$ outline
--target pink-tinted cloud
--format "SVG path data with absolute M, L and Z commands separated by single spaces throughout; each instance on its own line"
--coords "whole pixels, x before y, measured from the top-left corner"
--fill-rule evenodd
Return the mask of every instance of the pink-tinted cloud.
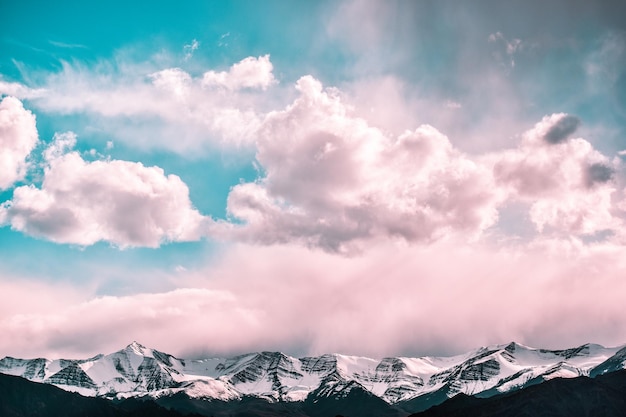
M 40 189 L 32 185 L 15 188 L 12 200 L 0 206 L 0 215 L 13 229 L 38 237 L 43 237 L 54 242 L 90 245 L 99 241 L 106 241 L 121 247 L 134 246 L 156 247 L 164 241 L 198 240 L 201 236 L 201 225 L 207 220 L 190 204 L 188 187 L 175 175 L 166 175 L 160 167 L 146 167 L 139 163 L 117 160 L 86 161 L 76 152 L 67 152 L 75 143 L 75 134 L 67 133 L 55 136 L 55 142 L 45 151 L 46 163 L 44 179 Z
M 424 125 L 395 137 L 385 134 L 362 119 L 353 116 L 332 89 L 324 90 L 320 82 L 307 75 L 296 83 L 301 96 L 283 111 L 270 113 L 260 128 L 257 143 L 257 159 L 264 169 L 265 177 L 254 183 L 241 184 L 233 187 L 228 202 L 228 212 L 246 223 L 239 231 L 239 238 L 268 243 L 284 242 L 294 240 L 336 251 L 349 251 L 362 240 L 395 237 L 413 241 L 428 241 L 456 232 L 476 234 L 497 220 L 496 206 L 499 197 L 495 192 L 490 171 L 456 150 L 445 136 L 431 126 Z
M 257 58 L 251 57 L 246 58 L 235 64 L 227 71 L 218 72 L 214 71 L 208 71 L 203 74 L 202 81 L 202 85 L 206 87 L 212 87 L 216 86 L 225 88 L 231 90 L 237 90 L 245 88 L 258 88 L 265 90 L 270 86 L 277 82 L 273 75 L 273 67 L 268 54 Z
M 59 114 L 80 114 L 90 116 L 93 123 L 134 147 L 166 149 L 181 153 L 202 150 L 220 145 L 230 147 L 250 144 L 263 116 L 264 103 L 270 101 L 266 97 L 262 103 L 258 90 L 264 91 L 276 83 L 269 55 L 249 57 L 235 64 L 226 72 L 207 71 L 201 76 L 195 77 L 181 68 L 171 67 L 163 68 L 162 63 L 128 64 L 123 56 L 119 56 L 115 62 L 103 61 L 89 67 L 74 63 L 62 62 L 62 70 L 53 74 L 46 74 L 40 82 L 42 88 L 32 88 L 25 85 L 0 81 L 0 93 L 15 94 L 20 98 L 28 98 L 36 109 Z
M 371 249 L 367 257 L 350 258 L 289 246 L 263 247 L 240 245 L 223 252 L 217 262 L 197 271 L 179 273 L 177 281 L 188 288 L 163 293 L 91 298 L 87 293 L 82 303 L 51 287 L 46 297 L 54 296 L 58 303 L 27 312 L 11 303 L 0 320 L 0 330 L 4 336 L 0 345 L 0 354 L 84 356 L 117 349 L 135 339 L 176 355 L 217 354 L 223 355 L 266 349 L 298 354 L 336 352 L 374 356 L 401 354 L 445 354 L 458 353 L 478 346 L 512 340 L 535 346 L 561 348 L 592 341 L 608 345 L 622 344 L 626 338 L 626 322 L 623 317 L 624 274 L 626 270 L 622 248 L 606 246 L 589 247 L 566 241 L 546 241 L 530 247 L 499 249 L 489 246 L 464 247 L 454 242 L 440 243 L 426 247 L 384 245 Z M 26 296 L 23 302 L 37 302 L 37 296 Z
M 0 190 L 8 188 L 20 179 L 24 178 L 27 168 L 27 164 L 26 159 L 38 142 L 38 136 L 36 125 L 35 117 L 30 111 L 25 109 L 20 100 L 10 96 L 3 98 L 0 102 Z
M 496 182 L 507 190 L 510 199 L 523 201 L 530 204 L 530 218 L 540 233 L 548 228 L 563 233 L 576 235 L 581 234 L 591 234 L 604 230 L 616 230 L 622 224 L 612 201 L 612 196 L 616 190 L 616 184 L 613 177 L 619 168 L 618 160 L 612 160 L 593 148 L 589 142 L 581 138 L 571 138 L 580 123 L 575 117 L 561 113 L 545 117 L 523 136 L 521 144 L 515 149 L 507 150 L 492 156 L 493 170 Z

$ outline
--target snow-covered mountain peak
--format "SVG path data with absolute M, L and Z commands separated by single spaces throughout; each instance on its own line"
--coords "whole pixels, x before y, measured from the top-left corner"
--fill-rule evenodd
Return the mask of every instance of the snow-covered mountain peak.
M 152 349 L 150 349 L 141 344 L 136 341 L 134 341 L 125 347 L 122 351 L 135 354 L 135 355 L 152 357 Z
M 216 358 L 195 360 L 178 358 L 134 342 L 119 351 L 82 360 L 19 359 L 8 357 L 0 360 L 0 372 L 24 377 L 33 381 L 53 384 L 67 390 L 77 391 L 84 395 L 108 397 L 122 397 L 145 396 L 160 397 L 182 393 L 193 398 L 217 399 L 228 401 L 248 396 L 255 396 L 271 401 L 300 401 L 312 396 L 329 397 L 345 395 L 356 387 L 378 397 L 391 404 L 420 398 L 446 398 L 460 393 L 489 395 L 519 389 L 529 384 L 558 377 L 593 376 L 626 367 L 626 347 L 606 348 L 600 345 L 586 344 L 571 349 L 555 350 L 533 348 L 515 342 L 478 348 L 467 353 L 449 357 L 389 357 L 378 359 L 338 354 L 328 354 L 298 358 L 279 352 L 255 352 L 228 358 Z
M 518 351 L 525 351 L 534 350 L 533 348 L 519 343 L 514 341 L 510 342 L 510 343 L 503 347 L 503 349 L 507 351 L 512 354 L 513 354 Z

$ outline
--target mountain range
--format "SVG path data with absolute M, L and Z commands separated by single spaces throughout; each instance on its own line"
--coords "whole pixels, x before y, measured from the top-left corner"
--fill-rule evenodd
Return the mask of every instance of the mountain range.
M 423 411 L 452 397 L 477 399 L 511 395 L 523 389 L 555 379 L 586 377 L 593 379 L 626 368 L 626 347 L 607 348 L 592 343 L 564 350 L 536 349 L 516 343 L 484 347 L 453 357 L 391 357 L 380 359 L 334 354 L 296 358 L 279 352 L 257 352 L 228 358 L 182 359 L 134 342 L 119 351 L 86 359 L 22 359 L 7 357 L 0 360 L 0 373 L 21 377 L 34 382 L 48 384 L 89 397 L 100 397 L 117 403 L 129 400 L 154 401 L 168 408 L 205 415 L 220 415 L 220 411 L 231 409 L 267 410 L 267 414 L 248 415 L 353 415 L 400 416 Z M 354 407 L 364 407 L 359 413 Z

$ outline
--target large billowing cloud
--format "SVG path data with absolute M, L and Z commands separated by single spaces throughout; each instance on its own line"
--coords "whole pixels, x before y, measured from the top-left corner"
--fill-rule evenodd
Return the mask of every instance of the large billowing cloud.
M 0 190 L 9 188 L 17 181 L 23 178 L 26 172 L 27 166 L 26 159 L 38 142 L 38 133 L 36 127 L 35 117 L 30 111 L 25 109 L 22 104 L 18 99 L 9 96 L 4 98 L 0 102 Z
M 354 115 L 335 89 L 326 89 L 312 76 L 304 76 L 295 85 L 301 96 L 283 110 L 271 112 L 255 126 L 248 126 L 256 140 L 257 159 L 262 173 L 256 181 L 234 185 L 228 197 L 228 211 L 232 221 L 215 223 L 201 216 L 190 204 L 187 188 L 177 176 L 165 176 L 162 170 L 124 161 L 85 162 L 78 153 L 66 151 L 73 146 L 73 136 L 60 136 L 45 152 L 47 167 L 41 189 L 32 186 L 16 188 L 12 202 L 5 203 L 0 216 L 15 229 L 58 242 L 88 245 L 103 240 L 119 246 L 158 246 L 160 242 L 197 239 L 203 236 L 225 236 L 232 240 L 271 244 L 295 242 L 333 252 L 353 253 L 378 240 L 398 240 L 423 243 L 458 236 L 473 240 L 498 222 L 498 212 L 506 202 L 520 202 L 528 206 L 528 215 L 538 233 L 570 236 L 591 235 L 608 231 L 616 235 L 622 223 L 620 211 L 613 201 L 619 162 L 599 153 L 587 140 L 572 137 L 581 123 L 577 117 L 560 113 L 546 117 L 524 134 L 518 147 L 482 156 L 470 156 L 457 150 L 446 136 L 428 124 L 396 135 L 369 125 L 367 121 Z M 151 87 L 170 95 L 172 103 L 183 102 L 195 93 L 197 81 L 180 69 L 169 69 L 150 74 Z M 237 64 L 245 67 L 269 64 L 267 56 Z M 230 75 L 246 71 L 230 69 Z
M 394 355 L 455 354 L 481 346 L 514 340 L 537 347 L 560 348 L 575 346 L 591 341 L 613 346 L 623 343 L 626 326 L 623 316 L 624 275 L 626 271 L 622 253 L 608 246 L 586 248 L 574 242 L 553 241 L 530 248 L 498 248 L 483 245 L 463 246 L 455 242 L 441 242 L 427 247 L 382 245 L 371 250 L 367 256 L 348 258 L 291 246 L 266 247 L 238 245 L 223 252 L 211 265 L 194 272 L 181 272 L 171 279 L 181 288 L 159 293 L 92 297 L 87 290 L 80 299 L 75 292 L 66 293 L 56 286 L 30 295 L 27 303 L 6 302 L 0 318 L 0 356 L 50 355 L 80 357 L 117 350 L 134 340 L 177 355 L 223 355 L 262 350 L 280 350 L 290 354 L 315 354 L 334 352 L 380 357 Z
M 156 247 L 164 241 L 198 240 L 201 235 L 201 226 L 205 220 L 191 204 L 187 187 L 177 175 L 166 175 L 160 167 L 146 167 L 140 163 L 117 160 L 84 161 L 78 152 L 67 152 L 75 144 L 75 135 L 71 133 L 56 135 L 55 141 L 44 153 L 46 159 L 45 176 L 40 189 L 32 185 L 19 187 L 14 190 L 13 199 L 0 206 L 0 216 L 15 230 L 61 243 L 88 245 L 101 241 L 106 241 L 121 247 L 134 246 Z
M 395 137 L 385 134 L 362 119 L 354 117 L 333 91 L 323 89 L 321 83 L 310 76 L 304 76 L 297 82 L 300 98 L 284 110 L 270 113 L 259 130 L 257 145 L 257 158 L 266 175 L 256 182 L 236 185 L 228 198 L 228 210 L 231 215 L 245 222 L 245 226 L 239 229 L 240 237 L 266 243 L 284 242 L 293 240 L 335 251 L 348 250 L 360 241 L 379 238 L 400 238 L 410 241 L 429 241 L 457 231 L 474 235 L 497 221 L 496 204 L 498 200 L 490 171 L 455 149 L 447 138 L 432 126 L 424 125 Z

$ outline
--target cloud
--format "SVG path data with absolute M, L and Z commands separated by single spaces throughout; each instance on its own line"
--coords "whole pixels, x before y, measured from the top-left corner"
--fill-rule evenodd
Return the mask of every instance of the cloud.
M 388 34 L 390 27 L 390 21 L 398 21 L 396 11 L 393 6 L 387 3 L 380 3 L 375 1 L 352 0 L 341 2 L 333 12 L 326 24 L 326 31 L 329 36 L 345 43 L 352 49 L 360 52 L 377 50 Z
M 190 59 L 193 55 L 195 51 L 199 48 L 200 43 L 195 39 L 193 39 L 189 44 L 185 44 L 183 47 L 184 55 L 184 60 L 186 61 Z
M 8 82 L 0 80 L 0 94 L 16 97 L 20 99 L 33 99 L 41 97 L 45 95 L 46 91 L 43 89 L 36 89 L 30 88 L 22 84 L 15 82 Z
M 56 135 L 54 142 L 44 153 L 46 159 L 45 176 L 40 189 L 32 185 L 19 187 L 14 190 L 13 199 L 0 206 L 1 216 L 12 228 L 33 236 L 46 238 L 55 242 L 83 245 L 90 245 L 100 241 L 105 241 L 121 247 L 136 246 L 158 247 L 162 242 L 197 240 L 201 235 L 201 228 L 206 219 L 192 207 L 187 186 L 175 175 L 166 175 L 160 167 L 146 167 L 139 163 L 117 160 L 84 161 L 78 152 L 67 152 L 75 143 L 75 135 L 70 133 Z
M 513 68 L 515 67 L 515 55 L 523 46 L 521 39 L 513 39 L 509 41 L 501 32 L 496 32 L 488 35 L 488 41 L 498 47 L 498 49 L 494 51 L 492 55 L 501 66 Z
M 270 113 L 259 130 L 257 145 L 257 158 L 266 176 L 255 182 L 234 186 L 228 198 L 228 213 L 244 222 L 237 237 L 267 243 L 285 242 L 293 240 L 335 251 L 344 251 L 364 240 L 379 238 L 400 238 L 409 241 L 429 241 L 456 232 L 474 235 L 494 223 L 498 217 L 495 208 L 497 200 L 489 171 L 471 160 L 453 147 L 447 138 L 433 127 L 425 125 L 396 137 L 387 136 L 361 119 L 353 117 L 332 89 L 324 90 L 320 82 L 309 75 L 298 80 L 299 98 L 284 110 Z
M 530 204 L 530 218 L 540 233 L 549 227 L 561 233 L 576 235 L 581 234 L 591 234 L 607 229 L 618 230 L 623 222 L 614 213 L 614 208 L 611 198 L 616 189 L 613 177 L 618 167 L 618 161 L 613 161 L 593 148 L 589 142 L 581 138 L 569 139 L 580 123 L 577 117 L 560 113 L 545 117 L 530 130 L 523 135 L 522 143 L 515 149 L 507 150 L 491 156 L 496 183 L 505 189 L 509 199 L 523 201 Z
M 429 242 L 454 235 L 462 235 L 471 240 L 480 236 L 498 221 L 498 212 L 507 202 L 528 204 L 528 215 L 538 234 L 591 235 L 608 230 L 615 232 L 621 227 L 622 221 L 612 200 L 616 187 L 615 176 L 619 168 L 619 161 L 611 160 L 582 138 L 570 139 L 581 122 L 577 117 L 563 113 L 546 116 L 523 136 L 518 147 L 472 158 L 457 150 L 444 135 L 431 126 L 424 125 L 396 136 L 371 126 L 363 119 L 356 117 L 340 97 L 338 90 L 323 88 L 320 82 L 309 75 L 298 80 L 299 98 L 284 110 L 270 113 L 260 127 L 257 142 L 257 159 L 264 175 L 255 182 L 235 185 L 228 198 L 228 214 L 243 224 L 230 224 L 224 233 L 240 240 L 269 244 L 294 242 L 331 251 L 350 253 L 377 239 L 398 239 L 410 242 Z
M 203 150 L 220 145 L 229 147 L 249 146 L 261 121 L 267 100 L 261 93 L 276 83 L 269 55 L 257 57 L 249 57 L 233 65 L 228 72 L 207 71 L 203 76 L 196 77 L 177 67 L 162 68 L 158 63 L 127 63 L 128 59 L 121 56 L 114 61 L 103 61 L 90 65 L 63 62 L 61 71 L 51 74 L 36 74 L 31 78 L 40 80 L 41 88 L 33 88 L 17 83 L 0 82 L 0 93 L 14 94 L 19 98 L 28 98 L 34 109 L 49 113 L 87 115 L 91 129 L 100 129 L 133 147 L 150 149 L 157 148 L 171 150 L 181 153 Z
M 23 179 L 27 169 L 27 158 L 38 142 L 38 136 L 35 117 L 30 111 L 25 109 L 20 100 L 10 96 L 3 98 L 0 102 L 0 190 L 9 188 L 17 181 Z
M 230 221 L 214 223 L 191 207 L 186 186 L 175 176 L 166 177 L 161 170 L 147 182 L 168 178 L 161 195 L 143 199 L 145 206 L 137 204 L 137 214 L 152 220 L 130 227 L 119 220 L 124 203 L 109 205 L 110 213 L 101 212 L 81 181 L 60 180 L 56 172 L 75 170 L 93 175 L 100 170 L 140 173 L 157 169 L 122 161 L 85 162 L 77 153 L 69 152 L 76 139 L 70 135 L 61 136 L 43 153 L 48 165 L 43 187 L 18 187 L 12 201 L 5 204 L 1 214 L 3 222 L 26 233 L 60 242 L 87 245 L 102 240 L 121 246 L 157 246 L 163 241 L 194 240 L 201 236 L 224 237 L 236 241 L 276 244 L 293 242 L 334 252 L 353 253 L 378 240 L 396 240 L 414 243 L 426 243 L 458 235 L 473 241 L 497 223 L 500 209 L 508 202 L 522 202 L 528 206 L 528 215 L 538 234 L 589 235 L 607 231 L 617 232 L 622 222 L 613 201 L 619 164 L 597 151 L 583 138 L 571 138 L 581 122 L 577 117 L 562 113 L 546 116 L 523 136 L 518 147 L 482 156 L 469 156 L 456 149 L 445 135 L 428 124 L 398 134 L 378 129 L 356 115 L 337 89 L 325 88 L 313 76 L 304 76 L 297 82 L 298 98 L 283 110 L 270 112 L 262 121 L 246 126 L 249 138 L 255 137 L 260 176 L 256 181 L 233 186 L 226 202 Z M 167 106 L 185 106 L 195 100 L 200 81 L 178 67 L 148 74 L 150 94 L 169 96 Z M 167 208 L 166 212 L 181 210 L 178 222 L 153 207 L 162 204 L 169 193 L 182 196 L 178 206 Z M 82 203 L 65 207 L 63 192 L 68 187 L 77 187 Z M 121 200 L 136 198 L 132 190 Z M 114 187 L 101 181 L 93 186 Z M 107 226 L 98 226 L 101 217 Z M 135 111 L 151 111 L 140 106 Z
M 576 131 L 580 125 L 580 119 L 571 115 L 560 114 L 550 119 L 551 124 L 549 128 L 545 133 L 543 137 L 548 143 L 554 144 L 559 143 L 564 141 Z
M 446 100 L 443 106 L 449 109 L 457 110 L 462 108 L 462 104 L 458 102 L 450 100 Z
M 270 86 L 276 82 L 273 73 L 273 67 L 268 54 L 257 58 L 251 57 L 246 58 L 232 66 L 228 72 L 223 71 L 221 72 L 209 71 L 204 73 L 202 79 L 202 85 L 206 87 L 212 87 L 216 86 L 223 87 L 229 90 L 237 90 L 247 88 L 258 88 L 265 90 Z
M 255 328 L 255 317 L 244 309 L 236 307 L 234 297 L 227 292 L 204 289 L 180 289 L 158 294 L 140 294 L 124 297 L 106 296 L 79 301 L 51 288 L 45 294 L 54 294 L 59 302 L 56 308 L 47 308 L 45 314 L 30 312 L 3 316 L 0 322 L 0 328 L 9 332 L 16 339 L 0 341 L 0 351 L 7 352 L 17 348 L 20 355 L 40 355 L 42 346 L 65 353 L 79 354 L 83 352 L 98 349 L 116 350 L 135 339 L 149 341 L 162 340 L 166 333 L 174 340 L 183 340 L 202 329 L 200 339 L 216 338 L 216 346 L 222 344 L 243 343 L 246 338 L 246 332 Z M 226 326 L 234 326 L 239 329 L 239 338 Z M 233 340 L 219 340 L 216 336 L 222 337 L 226 335 Z M 31 302 L 40 298 L 35 294 Z M 198 341 L 188 340 L 196 346 Z M 156 338 L 150 334 L 158 334 Z
M 585 70 L 590 77 L 596 88 L 605 88 L 614 89 L 619 79 L 624 77 L 625 70 L 623 63 L 626 56 L 626 34 L 622 31 L 609 31 L 600 39 L 598 47 L 591 52 L 584 62 Z
M 185 288 L 160 293 L 94 297 L 85 291 L 82 300 L 53 286 L 36 293 L 19 295 L 24 304 L 37 303 L 44 293 L 58 302 L 53 304 L 48 301 L 30 311 L 14 301 L 3 307 L 0 322 L 0 355 L 55 355 L 81 357 L 114 351 L 135 340 L 176 355 L 228 355 L 260 350 L 278 350 L 297 355 L 335 352 L 378 357 L 396 355 L 457 354 L 476 347 L 513 340 L 538 347 L 565 348 L 592 341 L 613 346 L 623 343 L 626 326 L 623 316 L 626 266 L 621 248 L 604 245 L 586 247 L 577 241 L 548 241 L 528 247 L 469 246 L 450 241 L 424 246 L 377 245 L 365 256 L 348 258 L 292 246 L 261 246 L 235 245 L 222 251 L 215 261 L 200 270 L 177 272 L 177 283 Z
M 588 166 L 587 175 L 587 184 L 590 188 L 595 184 L 604 183 L 608 182 L 613 179 L 615 173 L 615 169 L 608 165 L 601 163 L 593 163 Z
M 59 48 L 70 49 L 88 49 L 88 47 L 84 45 L 80 44 L 67 43 L 51 40 L 47 42 L 54 46 Z
M 188 97 L 190 89 L 192 85 L 192 79 L 189 74 L 179 68 L 170 68 L 147 75 L 152 81 L 153 85 L 162 90 L 172 95 L 176 99 L 182 100 Z

